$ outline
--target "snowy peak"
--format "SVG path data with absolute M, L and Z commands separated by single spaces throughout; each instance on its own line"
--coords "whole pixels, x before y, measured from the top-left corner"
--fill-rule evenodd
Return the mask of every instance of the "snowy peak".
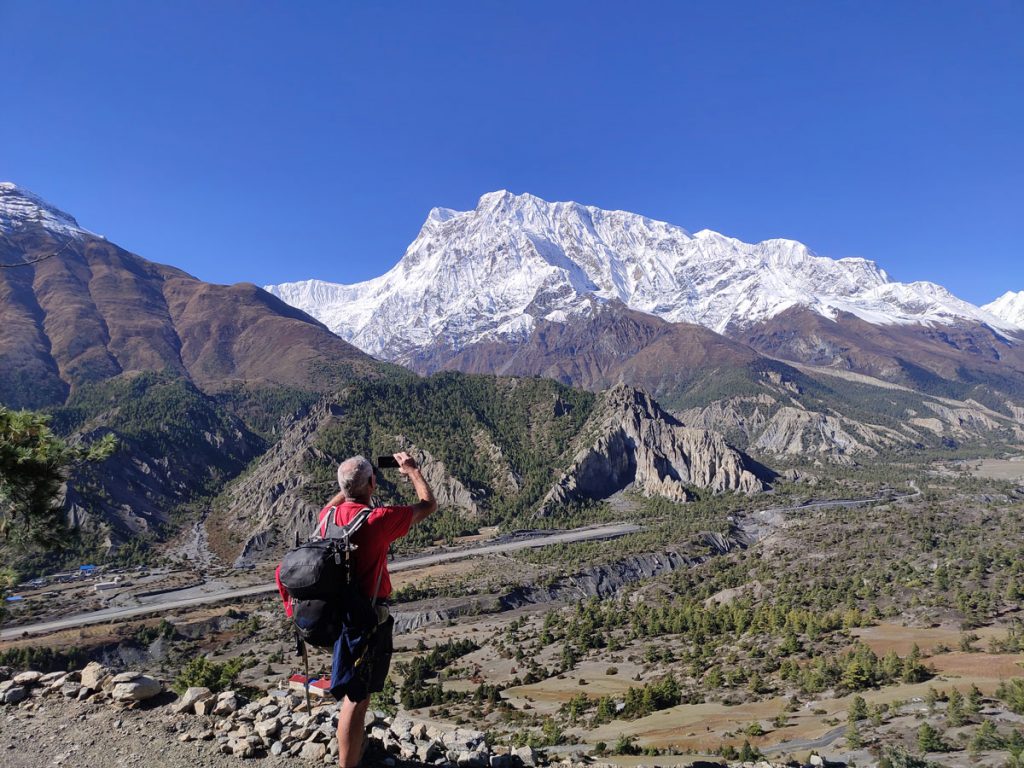
M 1020 328 L 1024 328 L 1024 291 L 1008 291 L 996 300 L 983 306 L 982 309 L 1003 320 L 1013 324 Z
M 7 234 L 15 234 L 35 228 L 41 227 L 53 233 L 66 236 L 78 236 L 91 233 L 80 227 L 74 218 L 30 192 L 10 182 L 0 182 L 0 232 Z
M 817 255 L 797 240 L 774 239 L 752 244 L 705 229 L 693 235 L 681 227 L 625 211 L 606 210 L 573 202 L 547 202 L 535 196 L 502 190 L 482 195 L 473 211 L 434 208 L 403 257 L 385 276 L 347 287 L 313 280 L 267 287 L 268 291 L 320 319 L 339 334 L 370 353 L 401 362 L 416 350 L 440 345 L 456 350 L 485 339 L 525 339 L 538 319 L 560 322 L 592 312 L 596 302 L 619 301 L 628 307 L 673 322 L 692 322 L 722 333 L 732 333 L 776 316 L 793 307 L 805 307 L 833 320 L 845 312 L 877 324 L 951 324 L 966 320 L 1014 331 L 1013 325 L 959 299 L 935 283 L 896 283 L 874 262 L 861 258 L 833 259 Z

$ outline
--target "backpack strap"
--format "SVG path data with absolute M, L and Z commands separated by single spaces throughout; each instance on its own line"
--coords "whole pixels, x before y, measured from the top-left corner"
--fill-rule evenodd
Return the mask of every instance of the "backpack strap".
M 365 507 L 346 525 L 339 525 L 336 520 L 337 506 L 332 506 L 322 520 L 318 520 L 316 527 L 309 538 L 317 539 L 338 538 L 351 538 L 362 526 L 372 512 L 371 508 Z
M 372 512 L 371 508 L 365 507 L 343 528 L 343 535 L 350 539 L 365 523 Z
M 320 539 L 341 539 L 344 543 L 346 564 L 349 562 L 352 550 L 357 549 L 356 545 L 350 543 L 351 537 L 355 535 L 366 522 L 372 511 L 369 507 L 363 507 L 347 525 L 341 526 L 336 523 L 336 507 L 331 507 L 324 520 L 319 523 L 316 534 Z M 382 564 L 377 580 L 371 605 L 376 606 L 377 596 L 382 579 L 384 567 Z M 351 571 L 347 569 L 350 579 Z

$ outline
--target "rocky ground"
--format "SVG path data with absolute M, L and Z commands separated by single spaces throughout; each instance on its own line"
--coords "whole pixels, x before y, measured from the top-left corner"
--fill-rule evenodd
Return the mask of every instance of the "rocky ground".
M 117 673 L 93 662 L 81 670 L 68 673 L 15 672 L 0 668 L 0 760 L 8 768 L 48 768 L 68 766 L 115 768 L 156 765 L 171 768 L 211 768 L 237 766 L 240 760 L 257 760 L 261 766 L 335 765 L 337 752 L 335 706 L 314 698 L 309 712 L 301 694 L 281 692 L 250 701 L 232 690 L 215 694 L 204 688 L 190 688 L 180 696 L 166 689 L 161 681 L 133 672 Z M 583 754 L 548 756 L 531 748 L 512 749 L 489 745 L 483 732 L 465 729 L 446 730 L 399 715 L 391 719 L 379 711 L 367 715 L 368 749 L 363 765 L 393 768 L 444 766 L 463 768 L 526 768 L 556 764 L 568 768 L 598 764 Z M 772 768 L 770 763 L 759 763 L 760 768 Z

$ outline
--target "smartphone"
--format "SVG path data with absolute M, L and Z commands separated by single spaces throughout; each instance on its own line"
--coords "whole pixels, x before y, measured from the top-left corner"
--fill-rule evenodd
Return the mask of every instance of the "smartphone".
M 376 460 L 376 466 L 381 469 L 388 468 L 398 468 L 399 464 L 392 454 L 387 456 L 378 456 Z

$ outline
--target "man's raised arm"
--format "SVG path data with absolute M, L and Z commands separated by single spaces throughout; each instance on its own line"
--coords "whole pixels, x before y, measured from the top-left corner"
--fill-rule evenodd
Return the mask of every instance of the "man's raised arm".
M 432 491 L 422 474 L 415 460 L 406 451 L 393 454 L 399 466 L 399 471 L 410 479 L 420 500 L 417 504 L 413 505 L 414 514 L 412 520 L 413 524 L 417 523 L 436 511 L 437 504 Z

